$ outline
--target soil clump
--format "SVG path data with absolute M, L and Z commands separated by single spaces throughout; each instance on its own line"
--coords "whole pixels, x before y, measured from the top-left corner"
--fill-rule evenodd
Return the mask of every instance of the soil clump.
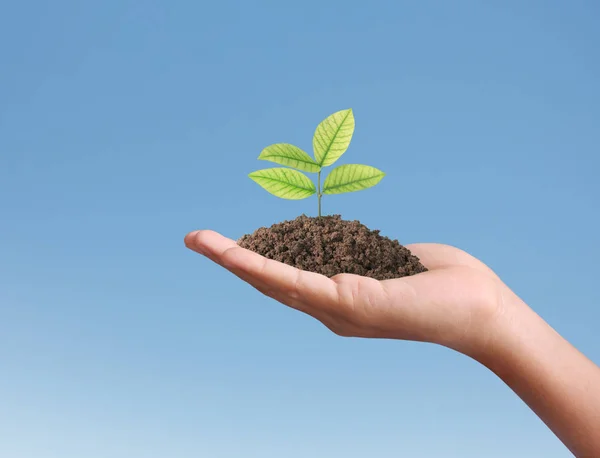
M 343 220 L 340 215 L 313 217 L 302 215 L 297 218 L 257 229 L 254 233 L 245 235 L 238 240 L 238 245 L 269 258 L 303 270 L 319 273 L 329 277 L 342 273 L 349 273 L 373 278 L 380 280 L 405 277 L 427 271 L 427 268 L 420 263 L 419 259 L 397 241 L 381 235 L 379 230 L 372 230 L 356 220 L 352 221 Z

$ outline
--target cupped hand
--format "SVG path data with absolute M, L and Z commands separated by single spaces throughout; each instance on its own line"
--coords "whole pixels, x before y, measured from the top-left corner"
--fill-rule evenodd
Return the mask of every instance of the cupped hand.
M 399 339 L 437 343 L 468 354 L 480 350 L 487 345 L 492 335 L 491 329 L 497 316 L 503 313 L 509 290 L 487 266 L 462 250 L 442 244 L 415 244 L 406 246 L 429 270 L 413 276 L 381 281 L 352 274 L 340 274 L 330 278 L 320 274 L 304 271 L 270 259 L 238 246 L 236 242 L 213 231 L 203 230 L 190 233 L 185 238 L 186 246 L 227 269 L 262 293 L 286 305 L 314 317 L 339 336 Z

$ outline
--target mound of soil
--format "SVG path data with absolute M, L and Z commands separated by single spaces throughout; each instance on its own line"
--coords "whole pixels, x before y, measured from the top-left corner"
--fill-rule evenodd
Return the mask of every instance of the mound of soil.
M 267 257 L 304 270 L 319 273 L 330 277 L 342 273 L 350 273 L 382 280 L 413 275 L 427 270 L 411 252 L 397 241 L 381 235 L 379 230 L 371 230 L 360 222 L 342 220 L 340 215 L 313 217 L 302 215 L 295 219 L 275 224 L 267 228 L 263 227 L 250 234 L 245 235 L 238 240 L 238 245 Z

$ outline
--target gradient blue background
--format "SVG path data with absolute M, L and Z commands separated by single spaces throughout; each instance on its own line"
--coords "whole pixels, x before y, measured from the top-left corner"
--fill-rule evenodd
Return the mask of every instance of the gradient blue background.
M 245 176 L 269 164 L 255 160 L 263 146 L 288 141 L 310 151 L 315 124 L 332 112 L 352 106 L 356 119 L 356 137 L 340 163 L 363 162 L 386 170 L 387 177 L 370 191 L 324 198 L 324 211 L 362 222 L 402 242 L 433 241 L 457 245 L 485 261 L 545 319 L 594 361 L 600 361 L 598 274 L 600 101 L 600 7 L 596 1 L 386 1 L 219 2 L 110 0 L 101 2 L 20 0 L 0 6 L 0 456 L 9 458 L 292 457 L 569 457 L 569 452 L 499 379 L 470 359 L 432 344 L 339 339 L 320 324 L 265 297 L 183 246 L 183 235 L 197 228 L 212 228 L 234 238 L 274 222 L 316 212 L 316 199 L 292 202 L 271 197 Z

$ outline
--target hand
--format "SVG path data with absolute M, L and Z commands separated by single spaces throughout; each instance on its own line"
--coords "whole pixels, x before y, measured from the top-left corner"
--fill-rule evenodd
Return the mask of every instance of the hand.
M 319 274 L 303 271 L 266 258 L 238 246 L 236 242 L 211 231 L 196 231 L 185 236 L 186 245 L 224 267 L 269 297 L 314 317 L 338 335 L 361 337 L 402 339 L 437 343 L 464 353 L 483 364 L 499 376 L 549 427 L 577 457 L 600 457 L 600 368 L 573 347 L 512 292 L 488 267 L 465 252 L 449 246 L 436 244 L 416 244 L 407 246 L 430 271 L 412 276 L 383 281 L 347 274 L 328 278 Z
M 413 276 L 381 281 L 351 274 L 342 274 L 329 278 L 322 275 L 301 270 L 267 258 L 238 246 L 236 242 L 212 231 L 205 231 L 189 233 L 185 239 L 187 247 L 207 257 L 230 271 L 264 294 L 284 304 L 314 317 L 335 333 L 342 336 L 401 339 L 436 343 L 467 353 L 484 348 L 492 335 L 489 328 L 497 315 L 502 314 L 506 302 L 502 299 L 511 292 L 490 269 L 469 254 L 450 246 L 435 244 L 417 244 L 407 246 L 430 271 Z

